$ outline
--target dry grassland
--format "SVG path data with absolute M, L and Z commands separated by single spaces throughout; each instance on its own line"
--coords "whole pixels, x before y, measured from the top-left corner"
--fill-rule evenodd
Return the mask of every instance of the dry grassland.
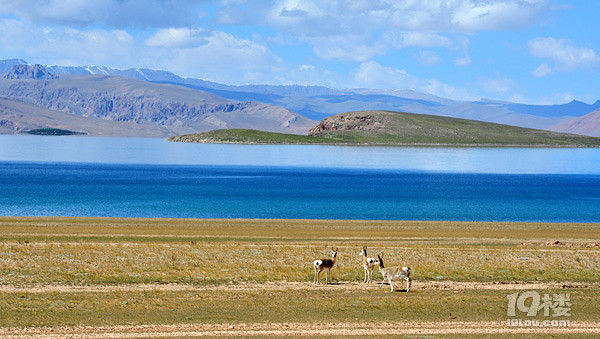
M 501 333 L 512 334 L 524 333 L 523 329 L 501 326 L 506 319 L 507 295 L 519 290 L 532 289 L 544 293 L 570 293 L 573 304 L 572 327 L 537 329 L 535 333 L 590 334 L 600 332 L 598 296 L 600 275 L 600 224 L 479 223 L 391 221 L 131 219 L 121 218 L 31 218 L 1 217 L 0 226 L 0 337 L 46 337 L 55 331 L 73 331 L 83 337 L 88 333 L 114 333 L 110 337 L 150 337 L 152 326 L 163 326 L 155 336 L 178 337 L 204 334 L 219 335 L 263 335 L 310 334 L 299 329 L 308 324 L 334 324 L 354 330 L 347 332 L 332 330 L 321 335 L 375 334 L 375 328 L 356 324 L 386 322 L 382 335 L 398 335 L 395 329 L 418 323 L 439 324 L 418 333 L 460 335 L 457 331 L 435 332 L 455 322 L 458 328 L 472 326 L 471 334 Z M 363 274 L 358 251 L 367 244 L 370 255 L 385 253 L 386 263 L 411 266 L 414 288 L 408 293 L 389 293 L 389 289 L 361 283 Z M 339 258 L 332 272 L 334 285 L 312 285 L 312 260 L 327 256 L 331 246 L 339 247 Z M 102 329 L 116 326 L 137 326 L 137 330 L 121 332 Z M 239 331 L 244 326 L 256 326 L 255 330 Z M 91 326 L 99 331 L 81 330 L 82 326 Z M 276 324 L 297 324 L 286 329 Z M 182 326 L 178 332 L 165 326 Z

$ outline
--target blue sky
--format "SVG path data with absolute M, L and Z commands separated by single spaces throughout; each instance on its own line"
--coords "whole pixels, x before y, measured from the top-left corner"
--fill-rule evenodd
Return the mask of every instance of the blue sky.
M 292 0 L 274 1 L 252 0 L 0 0 L 0 59 L 20 58 L 32 63 L 69 66 L 100 65 L 123 69 L 139 67 L 168 70 L 179 75 L 229 84 L 285 84 L 322 85 L 341 89 L 350 88 L 409 89 L 460 100 L 488 99 L 540 104 L 558 104 L 576 100 L 592 103 L 600 98 L 600 24 L 598 20 L 600 1 L 526 0 L 330 0 Z

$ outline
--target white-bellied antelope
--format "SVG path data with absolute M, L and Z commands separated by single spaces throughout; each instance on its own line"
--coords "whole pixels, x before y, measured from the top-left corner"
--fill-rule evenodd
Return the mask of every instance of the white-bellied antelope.
M 381 288 L 387 279 L 391 287 L 391 292 L 394 292 L 394 288 L 391 280 L 398 280 L 402 279 L 406 280 L 407 284 L 407 293 L 410 289 L 411 284 L 410 271 L 411 271 L 409 267 L 396 266 L 394 267 L 385 267 L 382 259 L 383 253 L 381 256 L 377 255 L 378 258 L 376 262 L 379 266 L 380 271 L 383 277 L 383 280 L 379 287 Z
M 364 282 L 368 283 L 372 282 L 372 279 L 373 269 L 375 265 L 376 259 L 372 258 L 368 258 L 367 253 L 367 248 L 368 247 L 364 246 L 363 247 L 359 254 L 360 254 L 363 260 L 362 262 L 364 270 L 365 275 Z
M 335 249 L 332 248 L 331 255 L 333 259 L 319 259 L 314 261 L 314 270 L 315 270 L 313 283 L 319 283 L 319 276 L 322 270 L 326 270 L 326 284 L 330 283 L 330 271 L 332 267 L 333 267 L 335 263 L 338 250 L 337 248 Z

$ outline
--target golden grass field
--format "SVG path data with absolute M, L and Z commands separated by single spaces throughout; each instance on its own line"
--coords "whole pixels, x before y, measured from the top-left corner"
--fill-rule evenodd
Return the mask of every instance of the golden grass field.
M 528 334 L 549 335 L 596 336 L 600 334 L 600 224 L 494 223 L 472 222 L 294 220 L 162 219 L 23 217 L 0 217 L 0 337 L 15 338 L 60 337 L 74 333 L 76 337 L 190 337 L 204 335 L 384 335 L 485 336 L 500 332 L 504 336 Z M 528 289 L 544 293 L 569 293 L 573 302 L 569 328 L 516 328 L 506 326 L 507 295 Z M 410 266 L 413 285 L 410 292 L 389 293 L 389 286 L 379 287 L 381 276 L 376 268 L 374 284 L 363 284 L 363 271 L 358 253 L 363 245 L 368 246 L 370 257 L 384 252 L 386 265 Z M 338 261 L 332 271 L 333 285 L 312 284 L 314 259 L 328 257 L 330 247 L 339 247 Z M 399 281 L 398 290 L 406 287 Z

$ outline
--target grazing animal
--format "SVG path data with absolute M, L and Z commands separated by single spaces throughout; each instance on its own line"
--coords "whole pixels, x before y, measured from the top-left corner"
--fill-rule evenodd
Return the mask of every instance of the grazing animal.
M 365 275 L 364 282 L 367 283 L 373 282 L 372 281 L 373 268 L 375 267 L 376 259 L 372 258 L 368 258 L 367 253 L 367 248 L 368 247 L 364 246 L 363 247 L 359 254 L 360 254 L 363 259 L 363 262 L 362 262 L 364 270 Z
M 315 270 L 313 282 L 319 284 L 319 277 L 320 273 L 324 270 L 326 271 L 326 284 L 330 284 L 330 271 L 332 267 L 333 267 L 335 263 L 338 250 L 337 248 L 335 249 L 332 248 L 331 255 L 333 259 L 319 259 L 314 261 L 314 270 Z
M 410 273 L 411 271 L 409 267 L 403 267 L 399 266 L 391 267 L 385 267 L 382 259 L 383 253 L 381 256 L 377 255 L 378 258 L 376 262 L 379 266 L 380 271 L 383 277 L 383 281 L 380 285 L 380 289 L 384 283 L 387 279 L 391 287 L 391 292 L 394 292 L 394 287 L 391 280 L 397 280 L 402 279 L 406 280 L 407 284 L 407 293 L 410 289 L 411 283 Z

